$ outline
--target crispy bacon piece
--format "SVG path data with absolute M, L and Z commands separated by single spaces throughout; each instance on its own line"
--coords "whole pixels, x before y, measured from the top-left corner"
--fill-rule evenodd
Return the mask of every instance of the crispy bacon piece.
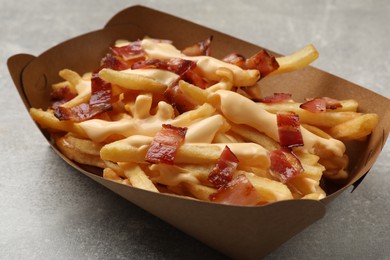
M 191 110 L 193 110 L 196 106 L 180 89 L 178 83 L 180 79 L 180 78 L 174 82 L 170 84 L 164 92 L 164 96 L 167 101 L 181 113 Z
M 101 68 L 108 68 L 119 71 L 120 70 L 124 70 L 129 68 L 130 67 L 127 63 L 115 56 L 109 53 L 107 53 L 105 57 L 101 60 Z
M 109 110 L 112 108 L 111 102 L 112 94 L 112 88 L 110 83 L 104 81 L 98 76 L 99 69 L 92 74 L 91 83 L 91 97 L 89 102 L 90 108 L 90 110 L 95 110 L 102 112 Z
M 223 58 L 223 61 L 236 65 L 244 69 L 257 69 L 260 73 L 261 77 L 264 77 L 271 73 L 279 68 L 279 64 L 277 63 L 276 58 L 272 55 L 270 55 L 267 51 L 263 49 L 246 60 L 245 57 L 239 54 L 235 53 L 230 54 Z
M 57 107 L 54 111 L 54 115 L 60 120 L 69 120 L 75 122 L 80 122 L 90 118 L 90 108 L 88 104 L 87 103 L 83 103 L 75 107 L 67 108 L 61 106 Z
M 161 163 L 168 164 L 172 165 L 174 162 L 177 150 L 184 141 L 187 128 L 176 127 L 168 124 L 163 124 L 161 129 L 155 136 L 148 150 L 146 155 L 145 160 L 151 163 L 156 163 L 154 164 Z
M 245 63 L 246 59 L 243 55 L 236 53 L 231 53 L 223 58 L 222 61 L 232 64 L 233 64 L 241 68 L 245 68 Z
M 168 70 L 180 76 L 184 76 L 187 72 L 196 68 L 196 62 L 179 58 L 172 58 L 167 62 L 168 66 Z
M 182 79 L 186 81 L 203 89 L 205 89 L 208 85 L 206 81 L 202 78 L 195 72 L 196 66 L 196 62 L 188 60 L 178 58 L 174 58 L 168 61 L 168 70 L 177 74 L 181 77 L 179 78 Z
M 288 93 L 275 93 L 271 96 L 267 96 L 263 98 L 258 100 L 259 102 L 266 103 L 279 103 L 284 102 L 288 100 L 292 97 L 292 95 Z
M 241 174 L 234 178 L 229 182 L 220 188 L 214 193 L 209 196 L 209 200 L 213 202 L 221 203 L 222 204 L 234 205 L 251 206 L 256 205 L 260 202 L 260 197 L 253 185 L 245 175 Z
M 194 70 L 196 67 L 196 62 L 188 60 L 177 58 L 173 58 L 167 61 L 162 61 L 158 59 L 153 59 L 138 61 L 134 63 L 131 67 L 133 69 L 160 69 L 170 71 L 180 76 L 175 82 L 173 82 L 169 85 L 164 93 L 164 96 L 170 104 L 174 106 L 179 112 L 184 112 L 195 108 L 195 104 L 179 89 L 178 84 L 179 80 L 184 80 L 199 87 L 203 89 L 208 86 L 207 82 L 197 74 Z
M 233 176 L 233 173 L 237 167 L 239 161 L 238 160 L 234 153 L 230 150 L 228 146 L 226 146 L 221 154 L 220 158 L 217 161 L 215 166 L 208 176 L 208 178 L 209 182 L 213 184 L 216 188 L 219 188 L 231 181 Z
M 75 122 L 80 122 L 91 118 L 95 116 L 111 109 L 112 108 L 111 101 L 112 93 L 111 88 L 111 84 L 104 81 L 99 78 L 98 74 L 98 70 L 92 73 L 91 84 L 91 97 L 89 103 L 83 103 L 77 106 L 69 108 L 58 106 L 54 111 L 54 115 L 60 120 L 69 120 Z
M 119 47 L 115 47 L 115 46 L 110 48 L 112 52 L 115 56 L 121 57 L 122 59 L 126 61 L 131 60 L 135 60 L 144 59 L 145 57 L 145 53 L 143 49 L 142 50 L 141 41 L 139 40 L 137 41 L 131 42 L 127 45 Z
M 207 83 L 197 74 L 193 71 L 196 67 L 196 63 L 194 61 L 186 60 L 178 58 L 174 58 L 167 62 L 168 66 L 168 70 L 175 73 L 179 75 L 179 78 L 174 82 L 169 85 L 164 93 L 164 96 L 168 101 L 171 104 L 181 113 L 195 108 L 195 104 L 179 89 L 178 84 L 179 80 L 184 80 L 197 86 L 203 88 L 207 87 Z
M 311 99 L 304 103 L 300 105 L 300 108 L 316 113 L 319 112 L 324 112 L 328 110 L 333 110 L 342 107 L 342 106 L 341 102 L 335 99 L 330 98 L 326 97 L 319 97 L 321 98 L 317 98 Z
M 299 116 L 296 114 L 292 112 L 281 112 L 277 113 L 277 121 L 279 137 L 280 145 L 283 147 L 289 147 L 302 146 L 304 145 L 303 140 L 302 133 L 301 135 L 300 127 Z
M 262 50 L 257 53 L 245 61 L 245 65 L 246 69 L 256 69 L 260 71 L 261 77 L 265 77 L 265 76 L 279 68 L 279 64 L 277 62 L 275 57 L 271 55 L 266 51 Z
M 162 61 L 158 59 L 147 59 L 149 60 L 144 60 L 138 61 L 132 64 L 131 69 L 159 69 L 168 70 L 168 66 L 167 62 Z
M 64 87 L 62 87 L 53 91 L 50 96 L 52 103 L 53 101 L 51 108 L 54 109 L 67 102 L 74 98 L 77 95 L 71 91 L 68 85 Z
M 288 182 L 292 178 L 303 172 L 303 168 L 299 160 L 291 150 L 287 148 L 280 148 L 282 149 L 275 150 L 270 153 L 271 168 L 271 174 L 280 179 L 281 182 L 284 183 Z
M 187 47 L 183 50 L 182 49 L 182 53 L 188 56 L 210 56 L 211 52 L 211 44 L 213 37 L 214 36 L 211 36 L 209 37 L 203 41 L 201 41 L 191 46 Z
M 202 89 L 206 89 L 209 85 L 209 83 L 208 83 L 193 70 L 191 70 L 186 72 L 183 78 L 186 81 Z

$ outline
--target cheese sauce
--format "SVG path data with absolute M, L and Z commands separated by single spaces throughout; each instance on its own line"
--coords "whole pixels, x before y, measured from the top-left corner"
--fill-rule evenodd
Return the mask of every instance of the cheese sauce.
M 279 142 L 277 119 L 275 114 L 270 113 L 256 105 L 256 103 L 232 91 L 220 90 L 210 95 L 210 100 L 219 107 L 221 111 L 226 117 L 228 119 L 237 124 L 243 124 L 251 126 L 261 132 L 265 133 L 273 139 Z M 317 136 L 301 126 L 300 128 L 304 142 L 304 146 L 301 148 L 313 153 L 316 148 L 323 149 L 331 152 L 335 155 L 341 157 L 345 151 L 345 145 L 339 140 L 332 138 L 327 139 Z
M 143 135 L 153 137 L 161 128 L 163 124 L 170 124 L 174 126 L 182 126 L 180 118 L 172 119 L 168 119 L 157 116 L 150 116 L 143 119 L 133 118 L 129 116 L 126 116 L 117 121 L 107 121 L 99 119 L 94 119 L 88 120 L 78 123 L 78 124 L 90 139 L 97 142 L 102 142 L 110 136 L 113 135 L 120 135 L 127 137 L 134 135 Z M 215 135 L 224 123 L 224 118 L 220 115 L 215 115 L 210 117 L 191 122 L 186 127 L 188 128 L 185 140 L 188 143 L 209 143 L 213 140 Z
M 221 68 L 227 68 L 233 72 L 234 76 L 234 86 L 251 86 L 255 84 L 259 79 L 260 75 L 258 70 L 244 70 L 237 66 L 229 63 L 224 62 L 215 58 L 208 56 L 187 56 L 183 54 L 171 44 L 163 42 L 158 42 L 152 39 L 143 39 L 141 42 L 141 46 L 148 56 L 150 58 L 158 59 L 163 60 L 168 60 L 172 58 L 178 58 L 195 61 L 202 74 L 208 78 L 215 81 L 220 81 L 222 77 L 215 72 Z
M 252 101 L 234 92 L 226 90 L 219 90 L 209 95 L 209 101 L 220 110 L 226 118 L 237 124 L 245 124 L 253 127 L 260 131 L 265 133 L 273 139 L 279 142 L 278 130 L 276 115 L 268 112 L 258 106 Z M 208 56 L 200 56 L 190 57 L 183 54 L 171 44 L 150 39 L 144 39 L 141 43 L 142 47 L 147 54 L 149 58 L 164 60 L 168 60 L 172 58 L 179 58 L 197 61 L 197 67 L 210 79 L 218 81 L 224 80 L 216 71 L 221 68 L 229 68 L 233 73 L 234 86 L 241 86 L 254 85 L 259 78 L 258 70 L 244 70 L 236 66 Z M 88 120 L 78 124 L 92 140 L 99 142 L 103 141 L 112 134 L 120 134 L 126 137 L 136 135 L 140 135 L 152 137 L 160 130 L 162 124 L 170 124 L 175 125 L 176 121 L 180 124 L 177 120 L 162 117 L 157 114 L 154 116 L 150 116 L 146 105 L 141 114 L 144 115 L 140 118 L 127 116 L 117 121 L 112 122 L 96 119 Z M 207 118 L 188 123 L 188 129 L 186 137 L 186 143 L 210 143 L 224 122 L 224 118 L 218 114 Z M 301 148 L 313 153 L 317 149 L 324 149 L 337 156 L 342 156 L 345 151 L 345 145 L 340 141 L 332 138 L 326 139 L 318 136 L 310 132 L 301 126 L 301 131 L 305 145 Z M 122 72 L 148 76 L 166 85 L 176 80 L 179 76 L 166 70 L 153 69 L 135 70 L 128 69 Z M 251 149 L 251 144 L 241 144 L 240 149 L 233 152 L 252 154 L 260 151 Z M 79 95 L 84 95 L 88 94 L 86 88 L 80 87 Z M 225 86 L 219 86 L 219 88 L 225 88 Z M 233 144 L 234 148 L 239 145 Z

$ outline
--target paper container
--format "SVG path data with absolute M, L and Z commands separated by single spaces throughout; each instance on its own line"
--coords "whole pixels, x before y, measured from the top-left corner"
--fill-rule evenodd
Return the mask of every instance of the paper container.
M 68 163 L 84 174 L 135 204 L 217 250 L 233 258 L 262 258 L 294 235 L 324 216 L 326 209 L 326 204 L 351 185 L 357 186 L 372 166 L 379 154 L 388 136 L 390 125 L 390 100 L 335 76 L 312 67 L 308 67 L 299 71 L 264 79 L 261 83 L 265 94 L 270 94 L 276 91 L 292 93 L 295 99 L 301 100 L 305 97 L 326 96 L 341 99 L 353 98 L 359 102 L 361 112 L 376 112 L 380 118 L 378 126 L 366 142 L 348 144 L 348 154 L 351 158 L 350 165 L 351 177 L 342 186 L 328 188 L 329 195 L 321 201 L 297 200 L 278 202 L 264 206 L 252 207 L 226 206 L 168 195 L 158 194 L 122 185 L 106 180 L 99 176 L 100 172 L 93 168 L 78 165 L 64 157 L 51 143 L 47 132 L 43 129 L 42 132 L 58 154 Z M 90 71 L 98 67 L 101 58 L 117 38 L 135 40 L 144 36 L 173 40 L 176 47 L 181 48 L 212 35 L 214 36 L 213 47 L 213 56 L 220 57 L 235 51 L 247 56 L 258 51 L 260 47 L 176 17 L 140 6 L 135 6 L 124 10 L 113 17 L 102 30 L 95 31 L 66 41 L 48 50 L 37 57 L 26 54 L 18 54 L 8 59 L 8 67 L 14 82 L 27 109 L 31 107 L 47 108 L 49 101 L 50 85 L 61 80 L 58 75 L 59 70 L 66 68 L 82 73 Z

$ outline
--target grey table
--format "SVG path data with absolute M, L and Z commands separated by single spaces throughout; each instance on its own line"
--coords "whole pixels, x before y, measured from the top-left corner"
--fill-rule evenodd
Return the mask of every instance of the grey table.
M 114 13 L 130 5 L 141 4 L 179 16 L 263 46 L 281 53 L 290 53 L 310 42 L 315 44 L 321 55 L 315 66 L 390 97 L 390 25 L 390 1 L 311 1 L 307 0 L 279 1 L 119 1 L 74 0 L 58 1 L 41 0 L 29 1 L 16 1 L 0 0 L 0 84 L 1 88 L 0 109 L 0 259 L 7 259 L 147 259 L 224 258 L 220 254 L 119 197 L 67 166 L 49 147 L 24 109 L 6 69 L 6 58 L 17 53 L 29 53 L 38 55 L 48 48 L 64 40 L 101 27 Z M 390 173 L 390 149 L 388 141 L 382 154 L 368 176 L 354 193 L 346 192 L 330 205 L 325 217 L 293 238 L 269 255 L 267 259 L 390 259 L 390 229 Z

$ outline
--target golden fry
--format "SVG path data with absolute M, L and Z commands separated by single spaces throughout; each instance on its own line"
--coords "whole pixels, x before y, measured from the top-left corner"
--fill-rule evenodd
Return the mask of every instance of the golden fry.
M 124 169 L 124 173 L 125 175 L 129 180 L 132 186 L 138 188 L 143 189 L 154 192 L 159 192 L 155 186 L 149 178 L 145 173 L 137 164 L 131 163 L 121 163 L 120 166 Z
M 275 71 L 269 74 L 270 75 L 276 75 L 280 73 L 282 73 L 294 71 L 303 68 L 307 66 L 316 60 L 319 56 L 319 54 L 314 45 L 310 44 L 290 55 L 281 57 L 277 57 L 276 60 L 279 64 L 279 68 Z
M 154 92 L 159 92 L 161 93 L 165 91 L 166 85 L 163 84 L 152 78 L 143 75 L 126 73 L 109 69 L 102 69 L 99 73 L 99 77 L 106 81 L 120 86 L 127 89 L 136 90 L 140 90 Z
M 98 156 L 85 153 L 80 150 L 76 147 L 71 144 L 71 143 L 67 142 L 66 138 L 62 137 L 55 139 L 57 146 L 64 155 L 68 158 L 79 163 L 87 165 L 95 166 L 101 168 L 105 168 L 105 164 L 102 159 Z
M 339 139 L 344 141 L 351 140 L 357 140 L 364 137 L 369 135 L 377 125 L 379 119 L 377 114 L 365 114 L 358 117 L 337 125 L 329 129 L 328 133 L 334 138 Z
M 61 77 L 70 83 L 69 88 L 70 86 L 70 90 L 74 93 L 76 92 L 75 86 L 79 83 L 82 78 L 81 77 L 77 72 L 68 69 L 64 69 L 60 71 L 59 74 Z
M 325 112 L 316 113 L 303 109 L 299 107 L 300 103 L 289 102 L 272 104 L 258 103 L 257 104 L 268 112 L 275 113 L 283 111 L 288 111 L 296 113 L 299 117 L 301 123 L 315 126 L 324 127 L 332 127 L 336 125 L 360 116 L 362 114 L 352 111 L 358 108 L 353 105 L 357 103 L 356 102 L 348 100 L 340 102 L 347 105 L 342 111 L 343 108 Z
M 269 161 L 267 150 L 257 144 L 251 143 L 207 144 L 185 143 L 178 148 L 175 159 L 175 163 L 200 164 L 206 164 L 215 163 L 221 154 L 227 144 L 239 160 L 239 161 L 250 166 L 260 166 L 265 168 L 269 167 L 270 162 Z M 103 160 L 108 160 L 116 162 L 124 162 L 145 163 L 145 157 L 153 138 L 145 136 L 131 136 L 131 137 L 108 144 L 102 147 L 100 155 Z
M 85 132 L 79 127 L 77 123 L 75 123 L 68 121 L 61 121 L 57 118 L 54 115 L 51 111 L 44 111 L 41 109 L 31 108 L 30 110 L 30 114 L 34 121 L 39 124 L 41 128 L 48 129 L 51 131 L 56 131 L 69 132 L 74 133 L 80 136 L 86 136 Z

